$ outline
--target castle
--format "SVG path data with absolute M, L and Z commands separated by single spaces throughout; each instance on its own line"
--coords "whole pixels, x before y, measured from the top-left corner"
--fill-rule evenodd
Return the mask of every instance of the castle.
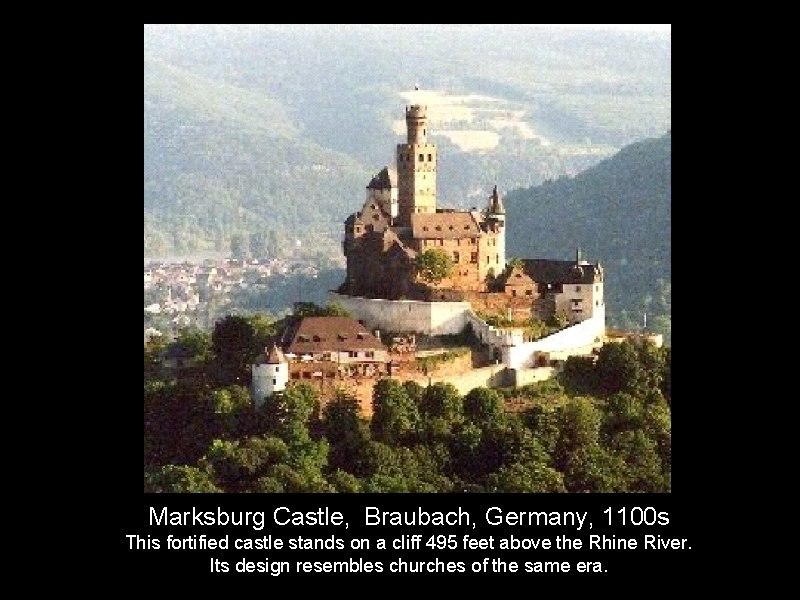
M 428 139 L 427 106 L 413 105 L 406 108 L 407 142 L 396 145 L 396 172 L 385 168 L 373 178 L 367 187 L 367 197 L 361 211 L 351 215 L 345 222 L 344 253 L 347 259 L 347 276 L 339 291 L 347 295 L 389 299 L 412 298 L 423 299 L 432 298 L 431 289 L 485 292 L 506 267 L 505 242 L 505 210 L 496 188 L 485 211 L 460 211 L 437 207 L 437 147 Z M 450 276 L 434 284 L 423 285 L 416 276 L 416 258 L 429 248 L 444 251 L 453 263 Z
M 461 211 L 437 207 L 437 147 L 428 137 L 427 106 L 411 104 L 405 111 L 407 140 L 396 147 L 396 169 L 383 168 L 367 185 L 366 199 L 361 210 L 346 218 L 343 248 L 347 261 L 347 273 L 337 299 L 358 297 L 374 299 L 432 301 L 465 301 L 485 311 L 500 310 L 521 316 L 576 324 L 596 315 L 604 305 L 602 266 L 582 260 L 579 250 L 574 260 L 526 259 L 507 264 L 505 244 L 506 212 L 496 185 L 482 210 Z M 429 248 L 443 251 L 451 261 L 450 275 L 436 282 L 422 281 L 417 272 L 416 259 Z
M 604 273 L 600 264 L 583 260 L 579 250 L 573 260 L 531 259 L 507 260 L 505 245 L 506 209 L 495 185 L 483 210 L 460 211 L 437 206 L 437 147 L 429 138 L 427 107 L 417 104 L 406 107 L 407 140 L 396 147 L 396 168 L 385 167 L 369 181 L 362 209 L 346 218 L 343 248 L 347 261 L 346 278 L 338 290 L 330 293 L 331 301 L 344 307 L 354 318 L 336 317 L 306 318 L 293 323 L 253 366 L 253 391 L 256 402 L 302 378 L 316 383 L 321 391 L 348 381 L 356 386 L 350 390 L 361 398 L 364 414 L 371 414 L 371 383 L 379 376 L 395 376 L 397 355 L 380 341 L 381 332 L 438 336 L 463 333 L 468 327 L 488 353 L 488 364 L 450 378 L 443 376 L 440 380 L 455 384 L 464 394 L 475 386 L 520 385 L 550 377 L 569 356 L 590 354 L 605 341 Z M 436 280 L 422 278 L 418 270 L 418 258 L 429 250 L 438 250 L 449 258 L 449 274 Z

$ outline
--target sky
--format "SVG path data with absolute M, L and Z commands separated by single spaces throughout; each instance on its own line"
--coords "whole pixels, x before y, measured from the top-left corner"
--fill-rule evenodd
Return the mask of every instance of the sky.
M 649 31 L 671 33 L 671 24 L 550 24 L 546 25 L 538 25 L 542 27 L 570 29 L 614 30 L 623 31 Z

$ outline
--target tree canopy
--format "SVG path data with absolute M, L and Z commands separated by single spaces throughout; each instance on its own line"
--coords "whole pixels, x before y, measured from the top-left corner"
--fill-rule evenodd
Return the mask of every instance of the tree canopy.
M 415 264 L 417 275 L 425 282 L 429 284 L 436 284 L 448 277 L 452 274 L 453 264 L 452 260 L 448 254 L 440 249 L 435 248 L 428 249 L 417 255 Z

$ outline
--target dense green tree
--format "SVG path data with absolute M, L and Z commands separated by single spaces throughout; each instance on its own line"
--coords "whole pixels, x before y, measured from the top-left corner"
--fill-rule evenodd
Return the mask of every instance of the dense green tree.
M 221 430 L 220 422 L 211 405 L 209 396 L 203 389 L 192 383 L 184 382 L 174 383 L 147 386 L 144 396 L 144 465 L 152 466 L 170 463 L 177 464 L 194 464 L 203 454 L 213 439 L 220 436 Z
M 358 474 L 362 473 L 361 457 L 365 447 L 370 438 L 369 426 L 359 417 L 359 404 L 355 398 L 343 392 L 339 392 L 323 409 L 322 433 L 331 445 L 331 451 L 329 465 L 331 469 L 342 469 L 349 472 Z
M 334 486 L 324 479 L 320 473 L 316 471 L 307 471 L 295 469 L 287 464 L 274 465 L 270 472 L 270 476 L 280 483 L 286 493 L 327 493 L 336 491 Z
M 180 331 L 176 339 L 171 345 L 180 349 L 185 355 L 190 357 L 202 364 L 206 364 L 212 359 L 212 344 L 211 335 L 207 332 L 193 326 L 184 328 Z
M 609 445 L 610 451 L 616 455 L 624 465 L 623 470 L 624 474 L 626 491 L 639 492 L 661 492 L 668 491 L 656 442 L 648 437 L 644 431 L 640 429 L 618 432 L 612 438 Z
M 215 389 L 210 392 L 211 400 L 211 405 L 215 413 L 223 415 L 230 415 L 242 411 L 248 411 L 252 405 L 250 393 L 247 388 L 239 385 L 232 385 L 222 388 Z
M 311 440 L 308 426 L 310 420 L 319 407 L 319 398 L 315 389 L 307 383 L 303 382 L 290 386 L 283 392 L 272 394 L 261 407 L 261 412 L 265 414 L 275 433 L 291 446 L 295 444 L 305 444 Z
M 214 440 L 202 462 L 209 467 L 219 485 L 227 491 L 243 491 L 249 488 L 257 478 L 268 475 L 272 466 L 284 463 L 290 454 L 284 441 L 276 437 L 254 437 L 242 441 L 234 440 Z
M 563 463 L 563 476 L 566 490 L 570 492 L 614 492 L 625 491 L 627 487 L 624 462 L 597 443 L 593 443 L 576 448 L 567 455 Z
M 481 426 L 490 426 L 502 420 L 505 416 L 505 411 L 501 395 L 495 390 L 483 387 L 472 389 L 464 398 L 463 403 L 464 414 L 466 418 Z
M 439 382 L 425 388 L 422 397 L 420 404 L 420 410 L 423 415 L 427 417 L 439 417 L 448 422 L 455 422 L 463 419 L 464 412 L 463 399 L 456 388 L 452 384 Z
M 600 349 L 596 366 L 598 388 L 601 393 L 609 395 L 624 391 L 636 395 L 642 393 L 647 387 L 647 375 L 640 362 L 637 350 L 633 344 L 624 341 L 620 343 L 607 343 Z
M 560 423 L 561 419 L 561 410 L 550 406 L 535 405 L 526 411 L 524 418 L 534 437 L 538 440 L 542 447 L 548 454 L 553 455 L 555 451 L 561 435 Z
M 594 357 L 582 356 L 569 356 L 565 362 L 563 371 L 561 377 L 568 392 L 575 395 L 584 394 L 591 394 L 597 391 L 599 384 L 597 372 L 594 362 Z
M 489 492 L 520 493 L 548 493 L 565 491 L 564 482 L 562 474 L 543 463 L 528 464 L 514 463 L 510 466 L 505 466 L 496 472 L 489 475 L 486 488 Z
M 362 491 L 363 486 L 361 481 L 355 476 L 349 472 L 337 468 L 328 478 L 330 484 L 334 487 L 337 492 L 344 493 L 357 493 Z
M 151 493 L 215 493 L 223 491 L 213 483 L 213 481 L 207 472 L 194 466 L 184 465 L 166 465 L 145 471 L 144 484 L 144 492 Z
M 420 420 L 419 410 L 416 403 L 410 399 L 406 390 L 402 384 L 394 379 L 384 378 L 377 382 L 373 391 L 373 414 L 371 424 L 372 435 L 376 440 L 391 443 L 397 443 L 417 431 Z
M 453 266 L 452 260 L 448 254 L 442 250 L 437 248 L 428 249 L 417 255 L 415 266 L 417 274 L 421 280 L 429 284 L 436 284 L 448 277 L 452 274 Z
M 257 355 L 263 348 L 259 349 L 256 336 L 256 331 L 247 318 L 233 315 L 229 315 L 215 323 L 212 335 L 212 345 L 215 356 L 215 368 L 217 379 L 223 385 L 235 384 L 244 385 L 249 385 L 251 377 L 251 367 Z
M 602 413 L 589 398 L 577 398 L 559 409 L 559 438 L 553 453 L 556 466 L 563 471 L 569 455 L 583 449 L 599 444 L 599 433 L 602 420 Z
M 644 409 L 644 400 L 627 393 L 620 392 L 609 397 L 606 401 L 604 411 L 603 433 L 605 439 L 609 439 L 620 432 L 636 429 L 642 426 L 642 417 Z
M 665 486 L 668 486 L 667 480 L 671 471 L 671 411 L 665 399 L 660 402 L 655 402 L 647 404 L 644 409 L 642 418 L 643 428 L 649 438 L 656 442 L 656 447 L 662 467 L 662 472 L 665 478 Z

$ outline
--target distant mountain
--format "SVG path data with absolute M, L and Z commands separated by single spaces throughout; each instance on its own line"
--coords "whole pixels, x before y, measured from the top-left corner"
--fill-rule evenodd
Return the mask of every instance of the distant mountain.
M 573 177 L 566 177 L 534 187 L 508 192 L 506 199 L 507 221 L 507 255 L 513 257 L 570 258 L 579 246 L 587 260 L 599 260 L 605 268 L 607 309 L 610 324 L 623 327 L 641 326 L 646 311 L 648 327 L 669 335 L 671 310 L 671 131 L 663 136 L 631 144 L 612 157 Z
M 294 248 L 294 239 L 314 240 L 319 252 L 340 252 L 337 242 L 348 204 L 356 204 L 342 197 L 349 190 L 361 194 L 370 173 L 345 154 L 319 146 L 311 140 L 300 136 L 280 104 L 267 96 L 237 86 L 216 82 L 154 58 L 145 57 L 144 134 L 144 238 L 145 256 L 169 252 L 189 254 L 199 250 L 227 250 L 232 234 L 274 231 L 286 247 Z
M 430 105 L 430 135 L 439 148 L 438 196 L 441 206 L 467 208 L 480 205 L 496 183 L 509 190 L 584 171 L 632 141 L 664 133 L 671 125 L 670 35 L 585 31 L 561 31 L 514 25 L 285 25 L 263 26 L 221 25 L 146 25 L 144 31 L 144 256 L 192 255 L 202 251 L 229 251 L 232 235 L 264 233 L 288 252 L 300 238 L 303 250 L 341 262 L 342 223 L 349 213 L 359 209 L 370 177 L 394 159 L 395 144 L 402 139 L 404 105 L 417 101 Z

